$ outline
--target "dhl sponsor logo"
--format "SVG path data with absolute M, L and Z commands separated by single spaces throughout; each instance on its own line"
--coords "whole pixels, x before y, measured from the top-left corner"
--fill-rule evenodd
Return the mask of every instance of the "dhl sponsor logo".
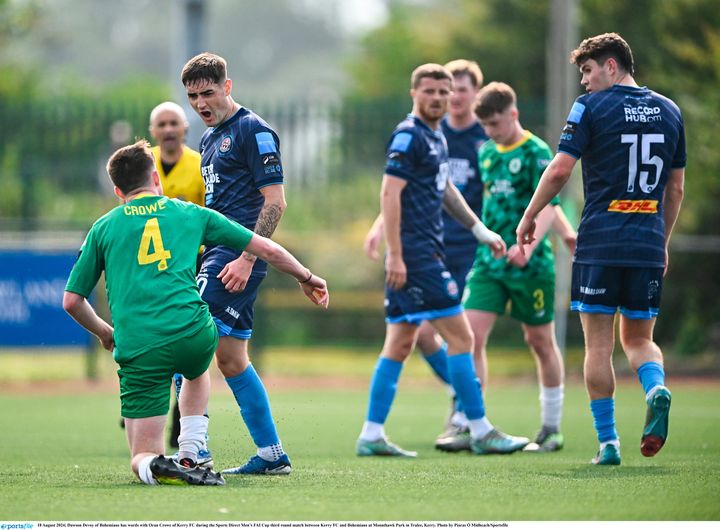
M 658 200 L 612 200 L 607 210 L 611 212 L 628 213 L 657 213 L 657 208 Z

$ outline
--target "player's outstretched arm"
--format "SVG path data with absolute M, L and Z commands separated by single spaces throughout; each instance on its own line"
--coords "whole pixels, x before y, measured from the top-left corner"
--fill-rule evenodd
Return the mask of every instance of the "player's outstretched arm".
M 85 297 L 73 292 L 65 291 L 63 299 L 63 308 L 75 321 L 99 339 L 105 349 L 112 352 L 114 348 L 113 331 L 113 327 L 99 317 L 94 310 Z
M 479 243 L 487 245 L 491 248 L 493 256 L 497 259 L 505 255 L 507 250 L 505 242 L 500 235 L 487 228 L 467 204 L 464 198 L 457 188 L 450 182 L 448 181 L 443 198 L 443 208 L 463 226 L 471 231 Z
M 305 295 L 315 304 L 327 309 L 329 302 L 329 294 L 325 280 L 315 275 L 298 261 L 292 254 L 279 244 L 267 238 L 255 234 L 244 250 L 266 261 L 278 270 L 294 277 L 298 282 Z
M 528 245 L 535 241 L 536 219 L 538 215 L 562 189 L 570 177 L 577 159 L 564 153 L 558 152 L 545 170 L 516 230 L 517 244 L 521 252 L 524 252 L 523 246 Z

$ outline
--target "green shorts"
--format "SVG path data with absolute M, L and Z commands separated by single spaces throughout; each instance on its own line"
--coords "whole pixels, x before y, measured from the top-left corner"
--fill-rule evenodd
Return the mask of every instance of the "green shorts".
M 116 351 L 114 356 L 120 367 L 117 372 L 120 384 L 121 415 L 126 418 L 143 418 L 167 414 L 169 409 L 170 391 L 173 374 L 179 373 L 189 380 L 195 379 L 206 371 L 213 357 L 218 341 L 217 328 L 212 320 L 208 318 L 208 324 L 191 336 L 175 340 L 147 351 L 128 355 Z
M 486 275 L 471 273 L 467 282 L 463 300 L 463 304 L 466 310 L 477 310 L 496 313 L 501 315 L 505 313 L 509 301 L 511 306 L 510 316 L 523 323 L 532 326 L 545 324 L 554 321 L 554 277 L 550 279 L 499 279 L 487 277 Z

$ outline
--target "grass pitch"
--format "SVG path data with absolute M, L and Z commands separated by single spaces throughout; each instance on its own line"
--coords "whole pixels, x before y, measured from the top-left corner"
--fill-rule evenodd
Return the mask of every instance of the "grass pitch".
M 673 392 L 669 441 L 656 458 L 646 459 L 639 454 L 639 439 L 644 417 L 642 391 L 634 381 L 623 384 L 618 389 L 617 416 L 624 463 L 618 467 L 597 468 L 588 464 L 597 446 L 583 386 L 569 383 L 563 424 L 567 447 L 558 453 L 545 455 L 478 456 L 441 453 L 432 449 L 449 404 L 445 393 L 433 380 L 411 376 L 402 381 L 386 430 L 403 447 L 421 452 L 416 460 L 356 458 L 353 445 L 362 423 L 367 400 L 363 383 L 323 389 L 321 381 L 311 389 L 289 390 L 271 382 L 269 392 L 283 442 L 295 468 L 287 477 L 228 477 L 225 488 L 146 487 L 132 477 L 124 434 L 118 427 L 119 399 L 110 388 L 57 395 L 0 394 L 2 449 L 0 456 L 0 520 L 530 520 L 720 520 L 720 385 L 708 383 L 696 385 L 669 382 Z M 211 403 L 211 447 L 219 468 L 242 464 L 254 451 L 228 389 L 216 381 Z M 527 382 L 496 381 L 487 395 L 488 418 L 508 433 L 532 436 L 538 425 L 537 389 Z

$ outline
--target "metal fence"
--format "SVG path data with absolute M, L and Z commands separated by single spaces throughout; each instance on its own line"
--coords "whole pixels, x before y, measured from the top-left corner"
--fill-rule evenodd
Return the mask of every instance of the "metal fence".
M 104 170 L 105 160 L 114 149 L 139 137 L 147 137 L 149 111 L 159 102 L 139 99 L 111 100 L 66 97 L 18 104 L 0 101 L 0 183 L 5 193 L 0 199 L 0 229 L 75 228 L 78 224 L 69 213 L 48 214 L 46 201 L 73 194 L 108 196 L 111 189 Z M 331 102 L 316 100 L 248 103 L 248 106 L 264 117 L 279 134 L 288 187 L 308 188 L 355 178 L 359 175 L 381 175 L 386 141 L 395 126 L 410 109 L 410 99 L 374 102 Z M 530 101 L 522 110 L 525 125 L 541 135 L 545 112 L 542 104 Z

